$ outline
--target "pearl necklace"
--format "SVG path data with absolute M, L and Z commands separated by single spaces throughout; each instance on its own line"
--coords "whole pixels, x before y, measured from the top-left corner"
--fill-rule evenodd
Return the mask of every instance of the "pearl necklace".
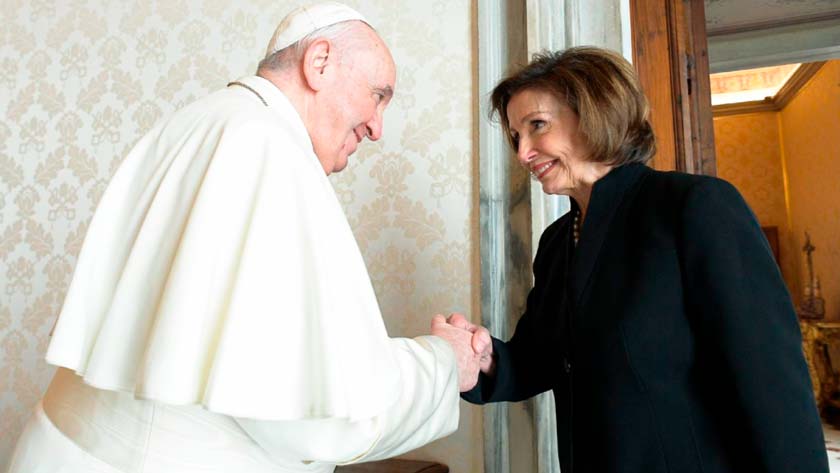
M 573 238 L 574 246 L 576 247 L 578 243 L 580 235 L 580 218 L 581 214 L 580 210 L 576 210 L 573 221 Z

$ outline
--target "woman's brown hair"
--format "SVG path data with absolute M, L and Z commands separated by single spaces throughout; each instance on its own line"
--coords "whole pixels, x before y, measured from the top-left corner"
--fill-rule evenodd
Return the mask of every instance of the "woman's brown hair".
M 491 95 L 491 114 L 497 114 L 513 148 L 517 148 L 511 137 L 507 111 L 507 106 L 514 95 L 526 89 L 541 90 L 554 94 L 558 100 L 566 102 L 579 118 L 579 131 L 587 142 L 591 151 L 590 160 L 617 166 L 635 162 L 644 163 L 651 159 L 656 149 L 654 134 L 649 121 L 649 107 L 632 66 L 617 53 L 596 47 L 582 46 L 555 52 L 545 52 L 535 55 L 531 62 L 505 79 L 496 86 Z

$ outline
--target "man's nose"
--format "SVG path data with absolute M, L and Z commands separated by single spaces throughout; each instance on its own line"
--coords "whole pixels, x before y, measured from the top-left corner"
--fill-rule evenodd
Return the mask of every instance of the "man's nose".
M 376 141 L 380 139 L 382 135 L 383 127 L 383 121 L 382 112 L 378 111 L 374 115 L 372 119 L 368 121 L 365 125 L 365 129 L 368 139 L 372 141 Z

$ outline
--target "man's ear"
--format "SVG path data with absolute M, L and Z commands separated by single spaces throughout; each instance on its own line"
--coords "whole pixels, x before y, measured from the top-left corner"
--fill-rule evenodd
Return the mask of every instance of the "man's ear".
M 302 65 L 303 70 L 303 74 L 308 86 L 315 91 L 321 90 L 332 78 L 337 58 L 330 56 L 335 53 L 335 49 L 329 40 L 324 38 L 319 38 L 309 45 L 304 54 Z

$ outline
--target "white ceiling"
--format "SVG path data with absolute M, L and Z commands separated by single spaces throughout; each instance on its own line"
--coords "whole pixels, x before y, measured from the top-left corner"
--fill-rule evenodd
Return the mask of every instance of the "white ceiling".
M 776 65 L 819 61 L 840 58 L 840 0 L 704 0 L 707 30 L 709 66 L 712 73 Z
M 708 32 L 710 36 L 720 33 L 733 32 L 742 29 L 762 29 L 779 25 L 812 21 L 827 17 L 840 15 L 840 0 L 705 0 L 705 13 Z

